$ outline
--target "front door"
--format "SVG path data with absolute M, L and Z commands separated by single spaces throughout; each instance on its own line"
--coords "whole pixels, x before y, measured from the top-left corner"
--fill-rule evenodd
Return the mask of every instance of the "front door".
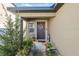
M 37 22 L 37 37 L 38 41 L 45 41 L 45 22 Z

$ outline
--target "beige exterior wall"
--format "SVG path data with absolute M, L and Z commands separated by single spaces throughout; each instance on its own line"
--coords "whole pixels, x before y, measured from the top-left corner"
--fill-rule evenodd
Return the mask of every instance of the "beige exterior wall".
M 57 17 L 52 18 L 50 21 L 50 32 L 52 41 L 54 42 L 59 51 L 60 51 L 61 55 L 67 55 L 65 56 L 74 55 L 79 55 L 79 4 L 73 4 L 75 3 L 71 4 L 65 4 L 57 11 L 56 16 Z

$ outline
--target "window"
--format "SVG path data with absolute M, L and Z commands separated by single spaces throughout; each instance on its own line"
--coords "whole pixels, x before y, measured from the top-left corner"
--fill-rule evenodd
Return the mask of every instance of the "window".
M 33 33 L 34 31 L 34 23 L 29 23 L 28 25 L 29 33 Z
M 28 32 L 31 38 L 34 38 L 35 36 L 35 29 L 34 22 L 29 22 L 28 25 Z
M 29 32 L 34 32 L 34 28 L 29 28 Z
M 34 25 L 34 23 L 29 23 L 28 25 L 31 29 Z

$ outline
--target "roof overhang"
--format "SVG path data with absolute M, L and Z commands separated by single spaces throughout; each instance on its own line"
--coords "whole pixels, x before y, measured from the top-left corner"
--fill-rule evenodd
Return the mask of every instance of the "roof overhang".
M 55 8 L 54 5 L 50 7 L 18 7 L 12 8 L 14 7 L 9 7 L 7 8 L 9 11 L 14 10 L 17 12 L 57 12 L 57 10 L 65 3 L 56 3 L 56 4 Z M 54 7 L 54 8 L 53 9 L 53 7 Z
M 16 8 L 16 12 L 55 12 L 65 3 L 55 3 L 55 4 L 50 7 L 26 7 L 28 8 L 22 7 L 18 7 Z M 55 5 L 56 4 L 56 7 Z

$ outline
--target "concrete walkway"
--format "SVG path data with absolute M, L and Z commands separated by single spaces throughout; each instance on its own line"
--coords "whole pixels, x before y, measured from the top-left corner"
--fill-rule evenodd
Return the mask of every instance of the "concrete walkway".
M 46 46 L 41 42 L 34 42 L 33 47 L 32 47 L 30 55 L 35 56 L 45 56 L 46 54 Z

